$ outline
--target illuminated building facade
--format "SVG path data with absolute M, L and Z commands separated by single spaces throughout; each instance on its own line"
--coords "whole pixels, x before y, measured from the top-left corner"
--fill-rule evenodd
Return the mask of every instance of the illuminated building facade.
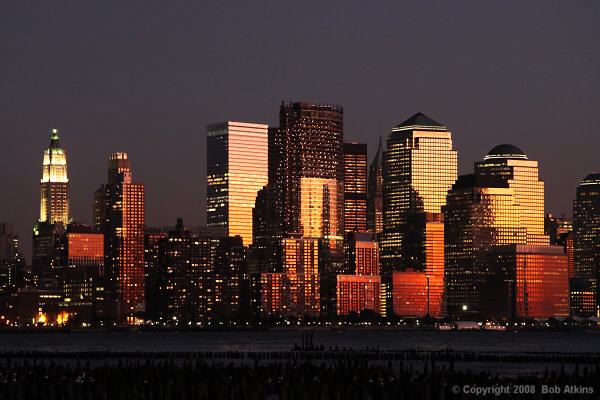
M 67 172 L 67 163 L 66 152 L 60 145 L 59 135 L 57 129 L 53 129 L 49 148 L 45 149 L 43 157 L 42 176 L 40 188 L 41 197 L 39 222 L 47 222 L 51 224 L 62 223 L 65 228 L 69 221 L 69 182 Z
M 364 310 L 370 310 L 376 314 L 380 314 L 380 289 L 381 279 L 379 275 L 375 276 L 365 275 L 337 275 L 337 311 L 338 315 L 347 315 L 351 312 L 360 313 Z
M 273 186 L 281 203 L 283 233 L 300 233 L 308 237 L 323 238 L 325 246 L 338 254 L 342 253 L 344 223 L 343 218 L 344 204 L 343 181 L 344 177 L 343 164 L 343 109 L 338 106 L 300 102 L 280 105 L 280 128 L 273 133 L 273 163 L 278 170 Z
M 372 232 L 379 234 L 383 231 L 383 200 L 382 187 L 383 183 L 382 166 L 382 143 L 380 138 L 378 148 L 374 158 L 371 163 L 369 168 L 368 183 L 367 219 L 367 229 Z
M 379 248 L 378 244 L 374 239 L 374 234 L 363 232 L 351 232 L 346 234 L 345 251 L 345 261 L 347 274 L 364 275 L 380 275 L 379 256 Z
M 228 121 L 223 123 L 208 125 L 207 132 L 207 225 L 226 227 L 229 236 L 241 236 L 245 246 L 252 244 L 252 210 L 255 206 L 257 192 L 267 184 L 268 174 L 268 125 Z
M 378 242 L 374 239 L 375 233 L 359 232 L 350 232 L 346 234 L 345 247 L 345 274 L 339 274 L 336 278 L 336 309 L 337 315 L 346 315 L 350 312 L 359 313 L 364 310 L 370 310 L 377 314 L 381 314 L 381 283 L 379 261 L 379 249 Z
M 301 318 L 306 315 L 312 317 L 320 316 L 320 290 L 319 267 L 319 256 L 320 252 L 318 239 L 299 237 L 290 237 L 282 239 L 284 269 L 283 273 L 262 273 L 260 278 L 261 284 L 261 305 L 263 315 L 293 316 Z
M 576 297 L 573 310 L 574 314 L 583 316 L 598 315 L 599 306 L 598 283 L 600 271 L 600 174 L 590 174 L 581 181 L 577 189 L 576 198 L 574 202 L 574 218 L 573 222 L 574 234 L 574 279 L 572 291 Z
M 517 243 L 525 244 L 527 240 L 526 229 L 521 226 L 521 213 L 515 198 L 513 189 L 504 187 L 487 187 L 487 182 L 478 182 L 475 175 L 462 175 L 448 193 L 444 214 L 445 228 L 445 265 L 444 269 L 446 290 L 446 313 L 450 318 L 475 319 L 480 316 L 481 286 L 486 278 L 487 272 L 482 261 L 486 254 L 493 246 Z
M 392 294 L 393 296 L 392 276 L 393 272 L 409 270 L 426 272 L 427 266 L 426 225 L 430 215 L 439 215 L 446 202 L 446 194 L 457 178 L 457 152 L 453 149 L 451 134 L 446 127 L 419 112 L 394 128 L 388 139 L 387 148 L 383 155 L 383 232 L 380 237 L 382 274 L 382 282 L 392 289 L 388 292 L 387 307 L 393 307 Z
M 396 315 L 411 317 L 420 317 L 428 315 L 434 317 L 441 317 L 443 313 L 444 273 L 444 226 L 442 213 L 426 213 L 422 242 L 424 243 L 425 271 L 410 270 L 394 272 L 392 278 L 392 302 L 393 310 Z
M 538 318 L 565 317 L 569 316 L 569 287 L 567 258 L 561 246 L 545 245 L 518 245 L 497 246 L 491 249 L 487 256 L 487 266 L 491 272 L 483 286 L 482 297 L 482 316 L 489 318 L 501 319 L 508 318 Z
M 527 244 L 549 244 L 549 239 L 544 230 L 545 215 L 544 210 L 544 182 L 539 178 L 538 161 L 529 160 L 526 154 L 516 146 L 508 144 L 503 144 L 493 148 L 484 158 L 484 160 L 475 163 L 475 173 L 478 179 L 486 179 L 490 181 L 496 181 L 496 187 L 507 187 L 513 190 L 516 202 L 519 206 L 521 224 L 527 231 Z
M 145 196 L 144 185 L 133 182 L 129 159 L 127 153 L 112 153 L 109 160 L 108 183 L 101 186 L 94 196 L 95 224 L 100 233 L 104 233 L 105 245 L 105 287 L 107 300 L 117 307 L 111 313 L 118 322 L 135 323 L 145 310 L 145 280 L 144 266 L 145 262 L 144 243 L 145 214 L 144 209 Z
M 104 302 L 104 288 L 103 284 L 104 268 L 104 234 L 92 232 L 92 227 L 72 224 L 60 238 L 61 242 L 59 253 L 60 277 L 62 292 L 65 306 L 70 313 L 77 317 L 78 321 L 89 323 L 94 318 L 102 314 Z
M 367 231 L 367 145 L 360 143 L 344 143 L 344 218 L 345 232 L 362 232 Z

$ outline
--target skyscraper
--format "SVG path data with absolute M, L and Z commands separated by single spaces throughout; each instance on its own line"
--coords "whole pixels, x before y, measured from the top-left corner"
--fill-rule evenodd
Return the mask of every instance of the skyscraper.
M 514 244 L 526 244 L 526 230 L 520 222 L 521 213 L 512 189 L 504 187 L 490 187 L 484 182 L 478 182 L 475 175 L 460 176 L 449 192 L 445 209 L 445 278 L 447 314 L 453 318 L 465 318 L 470 319 L 479 317 L 481 298 L 480 293 L 482 285 L 489 273 L 484 267 L 483 259 L 492 246 Z
M 273 171 L 277 176 L 273 186 L 278 193 L 276 197 L 280 197 L 283 229 L 284 233 L 299 233 L 308 237 L 323 238 L 326 246 L 334 252 L 342 253 L 344 196 L 343 189 L 343 109 L 337 106 L 301 102 L 281 105 L 280 114 L 280 128 L 274 134 L 274 160 L 279 160 L 279 171 Z
M 574 274 L 572 284 L 572 298 L 575 297 L 573 312 L 577 315 L 597 315 L 600 308 L 599 302 L 598 283 L 600 271 L 600 174 L 593 173 L 586 176 L 580 183 L 577 189 L 576 198 L 574 202 L 574 218 L 573 222 L 574 234 Z
M 387 149 L 383 157 L 383 196 L 384 230 L 381 241 L 381 257 L 384 270 L 408 268 L 424 270 L 424 254 L 418 254 L 419 242 L 408 238 L 413 234 L 409 230 L 416 227 L 412 220 L 425 213 L 441 213 L 446 200 L 446 194 L 457 178 L 457 152 L 452 147 L 451 133 L 441 124 L 422 114 L 418 113 L 394 128 L 388 139 Z
M 383 231 L 383 200 L 382 187 L 383 183 L 382 168 L 382 146 L 381 137 L 380 137 L 377 151 L 374 158 L 371 163 L 369 168 L 368 183 L 367 219 L 367 229 L 372 232 L 379 234 Z
M 493 148 L 484 158 L 484 160 L 475 163 L 475 173 L 479 179 L 495 180 L 498 187 L 508 187 L 514 190 L 515 200 L 519 204 L 521 225 L 527 230 L 527 244 L 549 244 L 549 238 L 544 233 L 544 223 L 545 219 L 544 206 L 544 183 L 539 177 L 538 162 L 529 159 L 523 151 L 514 145 L 503 144 Z
M 209 125 L 207 131 L 207 225 L 226 227 L 229 236 L 241 236 L 246 247 L 252 243 L 252 209 L 254 208 L 257 194 L 267 183 L 268 175 L 268 125 L 228 121 L 221 123 Z
M 67 163 L 66 152 L 60 145 L 59 135 L 57 129 L 53 129 L 49 147 L 44 152 L 43 156 L 42 177 L 40 185 L 41 202 L 40 203 L 40 222 L 47 222 L 51 224 L 58 223 L 62 223 L 65 227 L 69 221 L 69 182 L 67 172 Z
M 344 143 L 344 218 L 345 232 L 363 232 L 367 230 L 367 145 L 360 143 Z
M 135 323 L 145 310 L 144 252 L 145 202 L 144 184 L 133 183 L 129 159 L 127 153 L 112 153 L 109 160 L 108 181 L 94 195 L 94 220 L 97 229 L 104 234 L 105 244 L 105 287 L 107 295 L 107 300 L 116 306 L 112 313 L 117 322 Z
M 387 148 L 383 155 L 383 232 L 380 238 L 382 270 L 382 280 L 387 287 L 391 288 L 393 272 L 408 270 L 426 272 L 428 258 L 427 221 L 439 220 L 449 190 L 457 178 L 457 152 L 452 147 L 451 134 L 446 127 L 421 113 L 418 113 L 394 128 L 388 139 Z M 393 290 L 389 290 L 387 302 L 388 308 L 394 304 L 391 298 Z

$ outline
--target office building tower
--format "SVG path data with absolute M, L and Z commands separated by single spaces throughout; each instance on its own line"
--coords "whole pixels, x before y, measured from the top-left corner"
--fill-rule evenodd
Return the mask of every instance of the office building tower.
M 599 305 L 598 281 L 600 272 L 600 174 L 593 173 L 588 175 L 582 180 L 577 188 L 576 198 L 574 202 L 573 222 L 574 236 L 574 273 L 572 285 L 572 296 L 575 296 L 573 314 L 583 316 L 598 315 Z
M 118 323 L 138 323 L 145 310 L 144 236 L 145 220 L 144 204 L 145 200 L 144 184 L 133 182 L 129 159 L 127 153 L 111 153 L 109 161 L 108 180 L 94 195 L 94 221 L 97 229 L 104 234 L 105 252 L 105 285 L 106 297 L 115 307 L 109 312 Z
M 104 268 L 104 239 L 103 234 L 94 232 L 90 226 L 74 224 L 69 224 L 68 229 L 58 238 L 60 243 L 57 247 L 57 254 L 60 273 L 60 285 L 67 312 L 71 315 L 71 319 L 80 323 L 92 323 L 101 318 L 104 310 L 104 288 L 103 284 Z
M 440 214 L 446 202 L 446 196 L 457 176 L 457 152 L 452 148 L 451 132 L 444 126 L 419 112 L 394 128 L 388 139 L 387 148 L 383 155 L 383 215 L 384 219 L 383 232 L 380 237 L 382 273 L 382 280 L 388 288 L 392 288 L 392 276 L 394 272 L 409 271 L 425 272 L 427 268 L 426 224 L 428 220 L 435 220 L 435 216 Z M 392 297 L 393 290 L 389 290 L 387 304 L 389 309 L 393 304 Z
M 382 146 L 381 137 L 380 137 L 377 151 L 374 158 L 371 163 L 369 168 L 368 183 L 367 219 L 367 229 L 379 235 L 383 230 L 383 199 L 382 188 L 383 184 L 382 165 Z
M 484 266 L 483 259 L 491 248 L 498 245 L 523 244 L 527 242 L 526 230 L 522 225 L 520 220 L 521 212 L 515 198 L 513 189 L 505 187 L 488 187 L 488 182 L 478 182 L 475 175 L 462 175 L 449 191 L 444 214 L 445 228 L 445 275 L 447 315 L 452 318 L 475 319 L 480 316 L 481 288 L 489 273 Z
M 485 265 L 491 272 L 482 287 L 481 305 L 483 317 L 497 319 L 569 317 L 569 293 L 567 257 L 561 246 L 545 245 L 533 245 L 515 244 L 511 245 L 493 247 L 487 254 Z
M 408 268 L 424 270 L 424 254 L 419 254 L 419 242 L 407 238 L 417 235 L 421 229 L 413 223 L 424 220 L 419 217 L 427 213 L 441 213 L 446 200 L 446 194 L 457 178 L 457 152 L 452 147 L 451 133 L 444 126 L 422 114 L 418 113 L 394 128 L 388 139 L 387 149 L 384 153 L 383 176 L 384 230 L 381 241 L 381 257 L 384 270 Z M 415 228 L 415 232 L 411 232 L 411 228 Z
M 221 123 L 209 125 L 207 129 L 207 226 L 225 227 L 229 236 L 240 236 L 245 246 L 252 244 L 252 210 L 255 206 L 257 193 L 267 184 L 268 174 L 268 125 L 228 121 Z
M 41 200 L 40 203 L 40 222 L 47 222 L 51 224 L 60 223 L 66 226 L 69 221 L 69 183 L 67 171 L 67 163 L 66 152 L 60 145 L 59 135 L 57 129 L 53 129 L 49 148 L 45 150 L 43 156 L 42 177 L 40 185 Z
M 344 143 L 344 161 L 343 165 L 344 175 L 344 232 L 363 232 L 367 230 L 367 145 L 360 143 Z
M 484 160 L 475 163 L 475 175 L 480 179 L 485 179 L 496 181 L 495 185 L 499 187 L 507 187 L 513 190 L 516 202 L 519 206 L 521 224 L 527 231 L 527 244 L 549 244 L 549 238 L 544 232 L 544 223 L 545 219 L 544 208 L 544 183 L 539 177 L 538 162 L 529 159 L 523 151 L 514 145 L 503 144 L 493 148 L 484 158 Z
M 344 197 L 343 188 L 343 109 L 338 106 L 300 102 L 280 105 L 280 128 L 273 133 L 273 165 L 279 166 L 275 180 L 272 185 L 276 193 L 276 199 L 281 202 L 281 220 L 284 233 L 299 233 L 306 237 L 322 238 L 326 247 L 335 253 L 342 254 Z
M 33 230 L 32 245 L 32 260 L 31 269 L 32 281 L 35 286 L 42 289 L 55 290 L 59 290 L 59 280 L 60 276 L 59 267 L 57 263 L 57 255 L 56 251 L 59 241 L 60 236 L 64 233 L 66 226 L 61 223 L 38 222 L 34 226 Z
M 0 296 L 4 294 L 10 293 L 16 289 L 21 283 L 23 279 L 24 261 L 19 249 L 19 239 L 15 232 L 12 224 L 8 223 L 0 223 Z

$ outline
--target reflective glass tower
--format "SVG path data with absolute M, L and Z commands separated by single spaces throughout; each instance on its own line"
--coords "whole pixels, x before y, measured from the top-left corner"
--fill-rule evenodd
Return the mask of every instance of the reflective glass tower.
M 520 209 L 520 218 L 522 226 L 527 229 L 527 244 L 549 244 L 549 238 L 544 232 L 545 215 L 544 210 L 544 183 L 539 177 L 538 162 L 529 159 L 525 153 L 516 146 L 508 144 L 503 144 L 493 148 L 484 158 L 484 160 L 475 163 L 475 173 L 478 177 L 496 181 L 496 185 L 500 187 L 508 187 L 512 189 Z
M 43 156 L 42 177 L 40 187 L 41 200 L 40 205 L 40 222 L 47 222 L 51 224 L 58 223 L 62 223 L 65 227 L 69 221 L 69 197 L 68 195 L 69 183 L 67 172 L 67 159 L 65 150 L 60 145 L 59 135 L 57 129 L 53 129 L 49 148 L 45 150 Z
M 424 230 L 424 226 L 420 228 L 416 225 L 425 223 L 424 213 L 441 213 L 446 200 L 446 194 L 457 178 L 457 151 L 453 149 L 451 134 L 446 127 L 419 112 L 393 129 L 388 139 L 387 148 L 383 157 L 383 208 L 384 222 L 381 240 L 381 256 L 383 273 L 410 268 L 425 270 L 425 256 L 421 250 L 423 241 L 418 238 Z
M 220 226 L 226 228 L 229 236 L 241 236 L 245 246 L 252 244 L 252 227 L 253 223 L 252 214 L 258 192 L 267 184 L 268 174 L 268 125 L 228 121 L 222 123 L 209 125 L 207 136 L 207 226 Z

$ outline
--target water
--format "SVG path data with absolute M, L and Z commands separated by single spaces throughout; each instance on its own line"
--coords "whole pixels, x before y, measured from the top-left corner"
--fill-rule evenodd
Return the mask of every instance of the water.
M 290 330 L 279 329 L 267 331 L 242 331 L 138 332 L 134 331 L 118 332 L 28 333 L 0 333 L 0 352 L 11 351 L 59 351 L 63 352 L 80 351 L 138 351 L 142 352 L 165 351 L 181 352 L 192 351 L 273 351 L 290 350 L 295 343 L 300 344 L 302 334 L 309 330 Z M 548 332 L 522 331 L 518 332 L 504 331 L 419 331 L 394 330 L 348 330 L 344 331 L 314 331 L 314 344 L 332 347 L 361 349 L 378 347 L 385 350 L 398 350 L 418 348 L 429 350 L 448 348 L 458 351 L 510 352 L 518 353 L 529 352 L 600 353 L 600 331 Z

